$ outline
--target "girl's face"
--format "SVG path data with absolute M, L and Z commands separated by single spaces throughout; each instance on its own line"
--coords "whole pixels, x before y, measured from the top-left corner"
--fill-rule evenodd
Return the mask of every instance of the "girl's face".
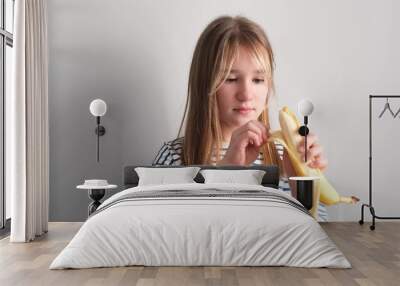
M 265 74 L 250 53 L 244 48 L 240 46 L 238 54 L 233 64 L 232 69 L 227 79 L 216 92 L 219 115 L 221 121 L 221 125 L 225 140 L 229 140 L 232 132 L 237 128 L 252 120 L 257 120 L 264 109 L 266 104 L 268 89 L 268 84 L 265 80 Z

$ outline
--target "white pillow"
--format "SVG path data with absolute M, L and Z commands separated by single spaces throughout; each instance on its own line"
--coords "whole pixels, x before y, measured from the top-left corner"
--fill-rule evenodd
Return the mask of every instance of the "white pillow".
M 251 169 L 245 170 L 232 170 L 210 169 L 207 169 L 199 171 L 205 179 L 205 183 L 233 183 L 244 184 L 257 185 L 261 185 L 263 177 L 266 172 L 262 170 Z
M 199 171 L 201 167 L 190 167 L 168 168 L 156 168 L 136 167 L 135 170 L 138 175 L 139 179 L 138 186 L 151 185 L 173 184 L 188 183 L 195 183 L 194 179 Z

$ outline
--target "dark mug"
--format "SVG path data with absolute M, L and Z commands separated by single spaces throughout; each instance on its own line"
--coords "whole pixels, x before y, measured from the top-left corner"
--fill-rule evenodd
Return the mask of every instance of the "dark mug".
M 318 177 L 291 177 L 288 179 L 296 181 L 297 196 L 297 200 L 308 210 L 310 210 L 313 206 L 313 188 L 314 180 L 318 179 Z

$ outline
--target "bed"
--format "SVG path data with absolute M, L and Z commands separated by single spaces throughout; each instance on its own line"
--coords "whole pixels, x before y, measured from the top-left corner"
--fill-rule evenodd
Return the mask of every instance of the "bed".
M 146 185 L 138 185 L 139 177 L 135 170 L 136 166 L 126 166 L 124 170 L 124 190 L 105 200 L 83 225 L 71 241 L 52 262 L 50 269 L 109 267 L 137 265 L 152 266 L 276 266 L 309 267 L 350 268 L 350 263 L 304 207 L 291 196 L 278 190 L 279 174 L 276 166 L 253 166 L 249 167 L 231 166 L 220 167 L 212 166 L 198 166 L 203 169 L 228 169 L 232 170 L 251 169 L 260 169 L 266 171 L 260 185 L 229 183 L 206 183 L 199 172 L 192 183 Z

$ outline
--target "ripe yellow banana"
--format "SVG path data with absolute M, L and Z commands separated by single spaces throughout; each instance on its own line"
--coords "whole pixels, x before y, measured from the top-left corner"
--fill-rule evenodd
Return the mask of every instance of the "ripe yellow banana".
M 279 111 L 279 119 L 281 130 L 273 132 L 270 137 L 270 141 L 274 141 L 282 144 L 287 151 L 290 160 L 297 176 L 315 176 L 320 177 L 318 181 L 320 194 L 320 202 L 321 202 L 327 205 L 331 205 L 339 203 L 349 203 L 354 204 L 360 200 L 354 196 L 348 197 L 341 197 L 334 188 L 328 181 L 320 170 L 308 167 L 302 160 L 298 151 L 297 152 L 297 147 L 302 138 L 298 131 L 301 126 L 296 116 L 289 108 L 285 106 Z

